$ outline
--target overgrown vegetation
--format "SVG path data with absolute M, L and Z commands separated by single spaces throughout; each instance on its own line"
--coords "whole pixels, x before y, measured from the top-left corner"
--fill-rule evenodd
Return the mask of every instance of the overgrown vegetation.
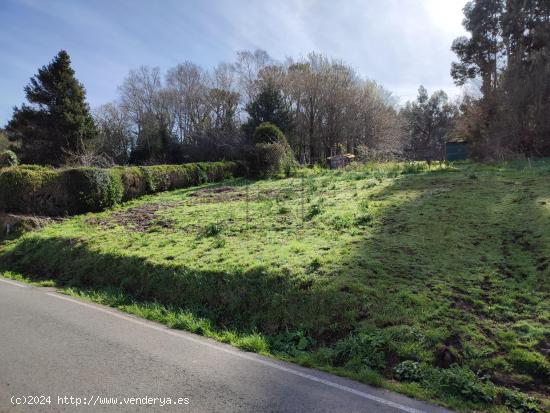
M 213 162 L 176 165 L 160 165 L 141 167 L 120 167 L 109 169 L 86 167 L 79 168 L 57 169 L 26 165 L 2 169 L 0 173 L 0 211 L 55 216 L 100 211 L 127 200 L 148 194 L 212 182 L 239 175 L 242 169 L 239 164 L 232 162 Z
M 252 350 L 310 365 L 426 399 L 434 399 L 460 410 L 533 411 L 548 409 L 550 317 L 549 282 L 550 270 L 550 196 L 548 192 L 550 162 L 490 164 L 371 164 L 346 171 L 305 170 L 302 177 L 251 182 L 241 178 L 224 182 L 222 186 L 209 185 L 148 196 L 106 212 L 73 217 L 0 246 L 0 268 L 71 287 L 70 292 L 152 319 Z
M 13 151 L 9 150 L 2 150 L 4 151 L 0 151 L 0 168 L 6 167 L 17 166 L 19 162 L 17 156 Z

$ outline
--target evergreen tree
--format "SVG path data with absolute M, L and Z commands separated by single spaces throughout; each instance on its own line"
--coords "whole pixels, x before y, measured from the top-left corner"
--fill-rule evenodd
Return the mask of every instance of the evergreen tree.
M 453 126 L 453 119 L 456 113 L 456 108 L 449 102 L 446 94 L 441 90 L 434 92 L 430 97 L 425 87 L 419 86 L 417 101 L 407 103 L 401 112 L 408 141 L 406 151 L 411 158 L 422 159 L 442 159 L 444 154 L 444 147 L 445 141 Z
M 457 55 L 460 61 L 452 63 L 451 74 L 457 84 L 462 85 L 468 80 L 480 76 L 482 80 L 482 91 L 486 96 L 496 87 L 498 76 L 498 63 L 503 54 L 503 47 L 500 30 L 504 4 L 502 0 L 475 0 L 467 3 L 464 9 L 464 26 L 471 34 L 470 38 L 460 37 L 453 42 L 452 49 Z
M 248 137 L 251 138 L 256 128 L 261 124 L 265 122 L 269 122 L 275 124 L 284 134 L 288 133 L 291 127 L 290 109 L 284 99 L 280 91 L 273 83 L 268 82 L 262 89 L 255 99 L 248 104 L 245 109 L 250 118 L 243 128 Z
M 19 155 L 23 162 L 28 163 L 46 164 L 57 166 L 62 164 L 68 152 L 77 153 L 83 150 L 87 142 L 91 141 L 96 134 L 94 123 L 85 99 L 85 90 L 83 86 L 75 77 L 75 73 L 71 66 L 70 58 L 67 52 L 62 49 L 47 66 L 43 66 L 24 89 L 29 104 L 24 104 L 19 108 L 14 108 L 14 115 L 6 127 L 11 140 L 20 141 Z

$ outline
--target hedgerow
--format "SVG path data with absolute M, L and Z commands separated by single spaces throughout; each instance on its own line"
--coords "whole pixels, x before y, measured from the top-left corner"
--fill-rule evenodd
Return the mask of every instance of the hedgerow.
M 240 165 L 233 162 L 213 162 L 176 165 L 161 165 L 138 167 L 118 167 L 107 169 L 86 167 L 82 168 L 58 169 L 23 165 L 15 167 L 5 168 L 0 171 L 0 211 L 54 216 L 101 211 L 118 203 L 147 194 L 198 185 L 208 182 L 215 182 L 241 173 Z

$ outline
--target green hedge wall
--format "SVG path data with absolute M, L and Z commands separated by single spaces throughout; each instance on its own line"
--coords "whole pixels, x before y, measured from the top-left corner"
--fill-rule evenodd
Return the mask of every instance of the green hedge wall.
M 219 181 L 229 177 L 242 175 L 243 169 L 240 164 L 233 162 L 212 162 L 175 165 L 160 165 L 140 167 L 118 167 L 107 169 L 86 167 L 67 169 L 55 169 L 25 165 L 0 169 L 0 211 L 55 216 L 101 211 L 118 203 L 147 194 L 198 185 L 209 182 Z

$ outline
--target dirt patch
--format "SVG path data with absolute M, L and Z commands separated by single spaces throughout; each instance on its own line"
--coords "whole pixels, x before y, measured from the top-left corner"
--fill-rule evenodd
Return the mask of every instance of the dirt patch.
M 98 225 L 109 228 L 119 225 L 136 232 L 149 232 L 153 227 L 164 228 L 173 228 L 174 221 L 167 218 L 155 215 L 159 211 L 171 208 L 182 204 L 178 202 L 170 203 L 149 203 L 126 209 L 126 210 L 115 212 L 104 218 L 91 218 L 86 221 L 89 224 Z
M 244 190 L 239 190 L 238 187 L 222 186 L 221 187 L 205 188 L 201 189 L 189 194 L 189 198 L 191 201 L 191 203 L 208 203 L 225 202 L 238 200 L 246 198 L 246 194 Z
M 188 199 L 192 204 L 203 203 L 212 203 L 248 200 L 252 202 L 268 200 L 284 200 L 291 199 L 300 195 L 300 189 L 293 189 L 249 190 L 247 191 L 246 187 L 242 187 L 220 186 L 221 187 L 205 188 L 196 191 L 190 194 Z
M 12 214 L 0 213 L 0 238 L 18 236 L 25 232 L 39 229 L 50 223 L 61 221 L 63 218 L 57 218 L 31 215 L 17 214 Z
M 464 300 L 463 297 L 453 297 L 453 302 L 451 306 L 454 308 L 464 311 L 468 311 L 471 312 L 472 310 L 472 304 Z

